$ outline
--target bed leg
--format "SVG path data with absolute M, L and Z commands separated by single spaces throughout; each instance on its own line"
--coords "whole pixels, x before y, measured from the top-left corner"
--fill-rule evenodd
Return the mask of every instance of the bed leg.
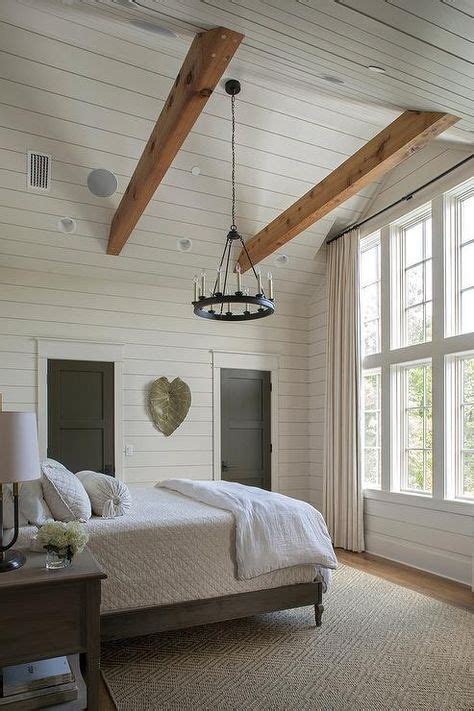
M 322 614 L 324 610 L 324 607 L 322 603 L 319 603 L 315 604 L 315 613 L 316 627 L 320 627 L 322 624 Z

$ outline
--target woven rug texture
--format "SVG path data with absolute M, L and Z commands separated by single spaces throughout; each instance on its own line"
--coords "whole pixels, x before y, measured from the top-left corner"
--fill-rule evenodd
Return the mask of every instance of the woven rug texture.
M 451 606 L 342 564 L 326 597 L 322 628 L 315 628 L 313 607 L 308 607 L 163 634 L 105 643 L 102 650 L 102 673 L 119 711 L 221 711 L 390 710 L 474 710 L 473 670 L 474 618 L 469 611 Z

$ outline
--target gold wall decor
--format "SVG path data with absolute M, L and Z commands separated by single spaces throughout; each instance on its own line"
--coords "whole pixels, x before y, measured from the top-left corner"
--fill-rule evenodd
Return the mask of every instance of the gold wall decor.
M 151 384 L 148 397 L 148 404 L 151 418 L 154 424 L 165 436 L 169 436 L 180 426 L 187 416 L 191 403 L 191 392 L 189 386 L 178 377 L 170 382 L 166 377 L 160 377 Z

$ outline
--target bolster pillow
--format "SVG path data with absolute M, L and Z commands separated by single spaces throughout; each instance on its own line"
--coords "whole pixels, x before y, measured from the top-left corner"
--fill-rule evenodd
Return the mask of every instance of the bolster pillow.
M 113 518 L 124 515 L 131 507 L 132 501 L 128 487 L 123 482 L 105 474 L 88 470 L 84 470 L 76 473 L 77 476 L 86 490 L 92 505 L 92 510 L 95 515 L 105 518 Z

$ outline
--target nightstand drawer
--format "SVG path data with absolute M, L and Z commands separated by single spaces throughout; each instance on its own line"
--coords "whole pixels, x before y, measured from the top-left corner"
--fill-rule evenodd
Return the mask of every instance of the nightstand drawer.
M 38 585 L 33 588 L 4 589 L 0 593 L 0 623 L 2 644 L 0 646 L 0 665 L 14 662 L 16 658 L 23 657 L 27 649 L 32 659 L 57 656 L 67 650 L 83 651 L 85 647 L 85 631 L 83 627 L 83 610 L 85 603 L 85 590 L 82 584 L 57 582 L 56 584 Z

